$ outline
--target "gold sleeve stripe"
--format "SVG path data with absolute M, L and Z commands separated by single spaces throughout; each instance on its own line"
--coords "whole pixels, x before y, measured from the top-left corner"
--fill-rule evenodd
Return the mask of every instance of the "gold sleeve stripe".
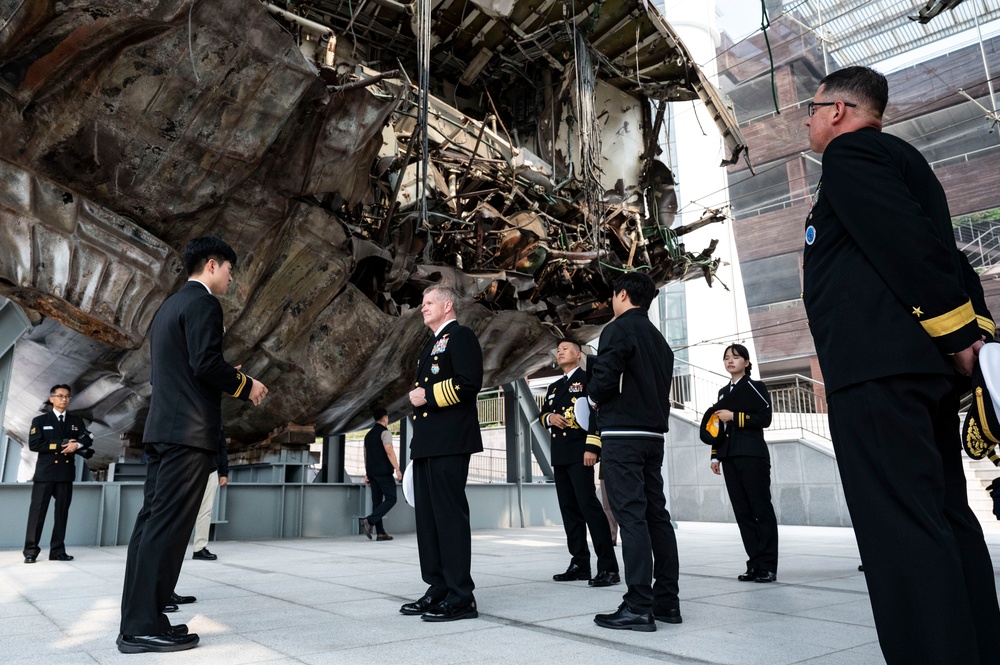
M 234 392 L 233 395 L 235 397 L 239 397 L 246 384 L 247 379 L 246 375 L 241 372 L 237 371 L 237 376 L 240 380 L 240 384 Z
M 744 415 L 741 411 L 737 413 L 738 417 L 738 427 L 743 427 L 744 425 Z
M 986 317 L 977 315 L 976 319 L 980 328 L 988 333 L 991 338 L 995 336 L 996 331 L 996 327 L 994 322 Z
M 964 304 L 946 313 L 927 320 L 920 322 L 927 333 L 933 337 L 941 337 L 954 332 L 971 322 L 976 321 L 977 317 L 970 301 L 968 301 Z
M 596 435 L 588 435 L 586 440 L 586 444 L 598 447 L 602 447 L 602 443 L 600 437 Z
M 447 406 L 447 402 L 444 393 L 444 387 L 443 383 L 436 383 L 433 387 L 433 391 L 435 402 L 438 407 L 442 407 Z
M 449 399 L 450 405 L 458 404 L 460 400 L 457 392 L 457 388 L 454 384 L 452 379 L 449 379 L 443 383 L 445 383 L 445 388 L 446 394 Z
M 448 380 L 434 384 L 433 389 L 435 401 L 438 407 L 452 406 L 458 403 L 459 399 L 452 380 Z

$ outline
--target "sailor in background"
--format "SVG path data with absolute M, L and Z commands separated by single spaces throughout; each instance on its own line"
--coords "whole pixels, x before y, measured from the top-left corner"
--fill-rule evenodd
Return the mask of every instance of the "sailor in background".
M 746 346 L 734 344 L 726 348 L 723 361 L 732 381 L 718 392 L 718 402 L 709 410 L 721 421 L 720 434 L 712 449 L 711 470 L 720 475 L 720 461 L 724 471 L 725 483 L 748 558 L 746 572 L 738 576 L 739 581 L 772 582 L 776 579 L 778 552 L 778 529 L 770 492 L 770 456 L 762 433 L 771 423 L 772 409 L 766 385 L 749 377 L 752 367 Z
M 51 411 L 32 419 L 29 435 L 29 449 L 38 454 L 33 480 L 33 485 L 23 552 L 25 564 L 35 563 L 40 552 L 40 541 L 50 499 L 55 498 L 55 513 L 50 543 L 49 560 L 70 561 L 74 558 L 66 553 L 64 540 L 76 469 L 75 454 L 79 454 L 85 458 L 92 456 L 92 438 L 81 418 L 66 412 L 71 396 L 70 386 L 63 384 L 51 387 L 48 403 L 52 405 Z
M 557 347 L 556 361 L 565 374 L 549 386 L 539 419 L 550 432 L 551 457 L 559 506 L 567 539 L 567 545 L 572 558 L 566 571 L 553 576 L 554 581 L 568 581 L 589 579 L 589 586 L 602 587 L 620 583 L 619 568 L 611 538 L 611 531 L 595 489 L 594 466 L 598 461 L 601 449 L 600 437 L 578 422 L 576 408 L 587 404 L 586 373 L 580 366 L 582 354 L 578 343 L 564 338 Z M 587 544 L 587 533 L 588 527 L 598 560 L 598 574 L 591 579 L 590 553 Z

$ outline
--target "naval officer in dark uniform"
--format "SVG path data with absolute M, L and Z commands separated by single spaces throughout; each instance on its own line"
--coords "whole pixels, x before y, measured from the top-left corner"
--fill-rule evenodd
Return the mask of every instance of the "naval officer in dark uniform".
M 70 561 L 74 558 L 66 553 L 64 540 L 76 469 L 75 454 L 87 457 L 92 455 L 92 438 L 81 418 L 66 412 L 72 391 L 68 385 L 61 384 L 51 387 L 49 401 L 52 406 L 52 410 L 33 419 L 29 434 L 29 449 L 37 454 L 23 555 L 25 564 L 35 563 L 40 552 L 40 541 L 50 499 L 55 498 L 54 522 L 50 542 L 49 560 Z
M 889 91 L 884 75 L 864 67 L 849 67 L 824 77 L 807 109 L 811 150 L 822 155 L 822 175 L 805 227 L 804 302 L 826 388 L 833 444 L 865 571 L 879 641 L 887 664 L 985 664 L 998 662 L 995 635 L 1000 620 L 993 567 L 980 524 L 969 506 L 961 456 L 958 414 L 960 391 L 967 389 L 980 346 L 996 333 L 979 278 L 956 246 L 948 204 L 942 186 L 923 156 L 905 141 L 880 131 Z
M 227 292 L 237 258 L 231 247 L 217 238 L 205 237 L 191 239 L 184 251 L 184 264 L 190 280 L 164 302 L 155 316 L 150 329 L 151 378 L 152 394 L 143 437 L 147 466 L 143 505 L 137 516 L 128 548 L 123 590 L 118 650 L 124 653 L 179 651 L 195 647 L 200 639 L 183 625 L 172 627 L 162 609 L 170 603 L 215 456 L 219 455 L 219 439 L 222 433 L 221 400 L 222 393 L 259 405 L 267 393 L 266 387 L 227 362 L 222 354 L 223 310 L 217 298 Z
M 400 608 L 402 614 L 422 616 L 426 621 L 448 621 L 478 617 L 471 574 L 471 533 L 469 507 L 465 491 L 471 454 L 483 451 L 477 405 L 483 377 L 482 349 L 473 331 L 457 322 L 455 308 L 457 294 L 448 287 L 436 285 L 425 290 L 421 310 L 424 322 L 435 334 L 427 343 L 417 363 L 417 379 L 408 396 L 414 408 L 411 450 L 414 478 L 414 498 L 418 548 L 422 577 L 429 587 L 421 598 Z
M 553 576 L 554 581 L 568 581 L 589 579 L 589 586 L 601 587 L 620 583 L 619 568 L 611 538 L 610 526 L 595 490 L 594 466 L 598 461 L 601 449 L 601 441 L 594 428 L 584 429 L 576 418 L 576 405 L 587 405 L 587 375 L 580 365 L 582 355 L 580 345 L 569 339 L 563 339 L 557 347 L 556 361 L 565 374 L 549 386 L 541 411 L 540 420 L 550 432 L 550 450 L 558 502 L 567 538 L 567 543 L 572 559 L 566 571 Z M 598 560 L 598 574 L 591 579 L 590 553 L 587 543 L 588 527 Z
M 778 527 L 770 492 L 770 456 L 763 432 L 771 423 L 772 415 L 771 401 L 765 384 L 750 378 L 752 367 L 747 348 L 741 344 L 731 344 L 725 349 L 723 357 L 726 369 L 731 374 L 731 382 L 720 389 L 717 402 L 710 411 L 722 422 L 720 434 L 711 451 L 711 470 L 718 475 L 724 470 L 724 480 L 748 559 L 745 572 L 737 576 L 738 581 L 768 583 L 776 580 L 778 557 Z

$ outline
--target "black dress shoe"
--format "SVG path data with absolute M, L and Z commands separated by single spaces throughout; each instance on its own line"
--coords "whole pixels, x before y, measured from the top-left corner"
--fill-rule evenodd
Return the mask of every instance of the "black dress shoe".
M 407 615 L 421 615 L 437 606 L 441 601 L 435 599 L 428 595 L 425 595 L 413 603 L 408 603 L 401 606 L 400 613 Z
M 38 557 L 34 556 L 26 556 L 24 559 L 24 563 L 27 564 L 32 564 L 36 562 Z
M 219 557 L 209 551 L 207 547 L 200 550 L 193 552 L 192 558 L 198 560 L 215 560 Z
M 776 573 L 769 571 L 762 571 L 757 576 L 754 581 L 758 583 L 768 583 L 776 581 Z
M 618 571 L 600 571 L 594 578 L 589 580 L 588 585 L 594 587 L 605 587 L 621 583 L 621 580 Z
M 177 624 L 170 627 L 169 632 L 175 635 L 187 635 L 189 632 L 188 626 L 185 624 Z
M 175 593 L 171 593 L 170 602 L 172 604 L 188 604 L 196 602 L 196 597 L 192 596 L 181 596 Z
M 368 522 L 367 518 L 360 518 L 359 523 L 360 531 L 370 540 L 372 540 L 372 524 Z
M 758 571 L 756 569 L 748 567 L 745 573 L 738 575 L 737 580 L 744 582 L 754 581 L 758 575 Z
M 49 557 L 49 560 L 61 561 L 65 562 L 74 560 L 73 556 L 64 553 L 62 554 Z
M 626 603 L 622 603 L 616 612 L 609 614 L 599 614 L 595 616 L 594 621 L 597 625 L 605 628 L 623 630 L 632 630 L 644 632 L 651 632 L 657 630 L 652 613 L 635 613 L 630 610 Z
M 192 633 L 181 635 L 169 631 L 163 634 L 151 636 L 131 636 L 121 635 L 118 641 L 118 650 L 123 653 L 162 652 L 180 651 L 193 648 L 199 643 L 199 635 Z
M 162 613 L 170 613 L 177 612 L 179 609 L 178 605 L 174 604 L 166 604 L 162 609 Z
M 553 580 L 558 581 L 565 581 L 588 580 L 591 576 L 590 571 L 582 569 L 582 568 L 572 562 L 564 573 L 553 575 Z
M 679 609 L 653 610 L 653 616 L 655 620 L 667 623 L 676 624 L 682 623 L 682 617 Z
M 479 617 L 475 601 L 473 601 L 470 605 L 459 607 L 453 605 L 447 601 L 443 601 L 433 608 L 424 613 L 420 618 L 425 621 L 436 622 L 454 621 L 464 619 L 473 619 Z

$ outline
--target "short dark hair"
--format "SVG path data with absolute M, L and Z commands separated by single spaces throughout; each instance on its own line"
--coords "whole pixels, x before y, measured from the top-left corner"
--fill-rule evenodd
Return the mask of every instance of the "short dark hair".
M 68 391 L 72 396 L 72 391 L 69 385 L 63 384 L 58 384 L 53 386 L 50 390 L 50 396 L 54 395 L 58 389 L 62 389 Z
M 385 418 L 388 414 L 387 410 L 383 408 L 376 408 L 372 413 L 373 421 L 377 422 Z
M 613 281 L 612 288 L 614 294 L 624 291 L 633 306 L 647 311 L 657 291 L 652 280 L 647 274 L 633 271 L 622 274 Z
M 828 75 L 820 81 L 820 85 L 824 86 L 824 94 L 843 95 L 850 98 L 845 101 L 862 104 L 878 114 L 879 119 L 884 112 L 888 101 L 888 83 L 884 75 L 868 67 L 852 66 L 834 72 Z
M 735 343 L 726 347 L 723 353 L 723 358 L 731 349 L 735 355 L 746 360 L 747 362 L 745 372 L 746 376 L 751 376 L 752 366 L 748 350 L 744 345 Z
M 567 337 L 563 337 L 557 342 L 557 346 L 558 346 L 564 343 L 568 343 L 574 345 L 578 351 L 582 352 L 582 348 L 581 344 L 574 340 Z
M 213 259 L 221 264 L 228 260 L 235 269 L 237 262 L 237 257 L 233 249 L 226 243 L 217 237 L 209 236 L 195 238 L 188 242 L 183 253 L 183 260 L 188 276 L 198 275 L 202 271 L 209 260 Z

